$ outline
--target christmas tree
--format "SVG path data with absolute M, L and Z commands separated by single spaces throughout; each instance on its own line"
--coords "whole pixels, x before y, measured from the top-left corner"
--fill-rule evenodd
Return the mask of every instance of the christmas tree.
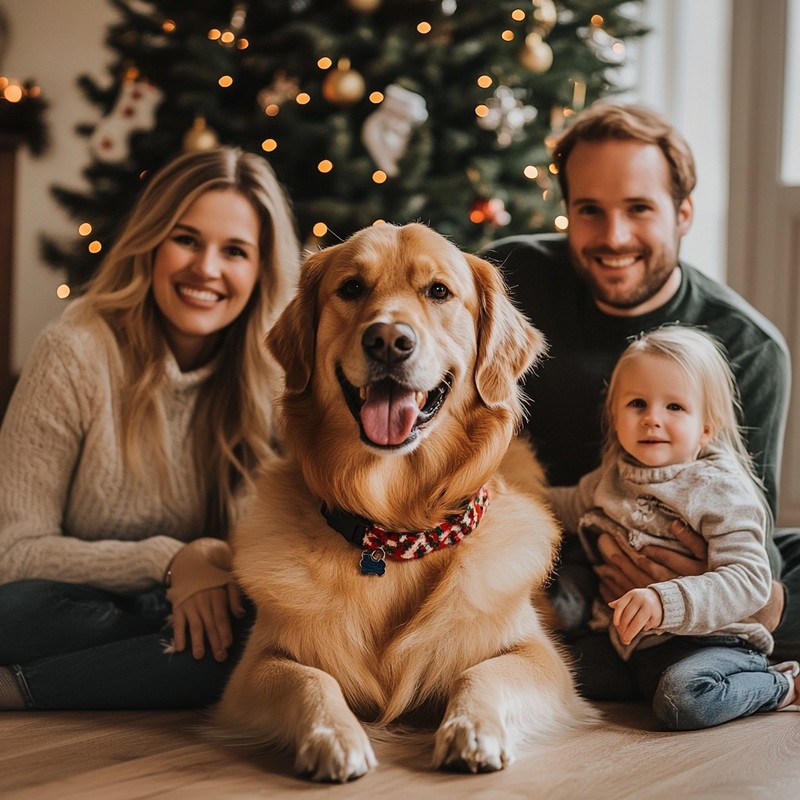
M 108 32 L 107 43 L 116 55 L 108 82 L 82 75 L 79 84 L 100 113 L 98 122 L 78 129 L 89 140 L 89 162 L 84 171 L 91 190 L 82 192 L 54 186 L 55 197 L 82 228 L 73 242 L 44 241 L 45 258 L 53 265 L 66 268 L 70 283 L 79 284 L 93 273 L 147 176 L 181 150 L 231 143 L 265 155 L 292 198 L 302 241 L 328 245 L 377 220 L 427 222 L 468 251 L 505 234 L 555 229 L 559 208 L 547 145 L 575 111 L 599 97 L 619 91 L 616 68 L 626 61 L 626 41 L 645 33 L 637 19 L 637 3 L 626 0 L 322 0 L 192 0 L 111 0 L 122 17 Z

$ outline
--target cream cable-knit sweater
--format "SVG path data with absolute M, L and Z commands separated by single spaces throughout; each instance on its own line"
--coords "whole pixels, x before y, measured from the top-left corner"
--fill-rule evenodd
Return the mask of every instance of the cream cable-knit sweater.
M 161 581 L 168 563 L 186 541 L 217 532 L 204 530 L 205 499 L 199 489 L 192 445 L 192 417 L 200 385 L 211 375 L 211 366 L 183 374 L 170 354 L 166 363 L 167 381 L 163 398 L 168 425 L 169 481 L 160 481 L 155 470 L 137 481 L 123 462 L 119 440 L 123 368 L 113 336 L 99 316 L 80 313 L 83 301 L 78 300 L 41 333 L 27 361 L 0 430 L 0 584 L 29 577 L 87 584 L 120 592 L 142 591 Z

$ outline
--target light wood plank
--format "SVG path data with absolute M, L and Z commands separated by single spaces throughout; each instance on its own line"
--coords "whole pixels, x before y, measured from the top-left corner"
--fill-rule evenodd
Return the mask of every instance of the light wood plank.
M 419 800 L 533 798 L 552 800 L 732 800 L 796 800 L 800 795 L 800 713 L 764 714 L 700 732 L 674 733 L 658 731 L 646 707 L 638 704 L 605 704 L 605 721 L 597 728 L 533 750 L 503 772 L 477 776 L 432 772 L 412 742 L 376 742 L 377 770 L 346 786 L 310 784 L 293 776 L 289 757 L 221 747 L 202 738 L 204 715 L 190 712 L 62 713 L 0 713 L 0 796 L 6 800 L 141 800 L 158 797 L 167 800 L 222 800 L 244 798 L 346 797 L 350 800 L 409 797 Z

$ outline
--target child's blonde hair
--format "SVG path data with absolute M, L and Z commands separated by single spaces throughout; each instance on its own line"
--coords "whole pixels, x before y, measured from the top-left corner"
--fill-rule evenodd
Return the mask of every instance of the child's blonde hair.
M 641 334 L 633 339 L 617 361 L 608 383 L 604 410 L 605 440 L 603 455 L 604 464 L 614 463 L 623 455 L 623 449 L 614 431 L 612 413 L 622 367 L 642 355 L 655 355 L 667 358 L 677 364 L 691 384 L 697 388 L 702 398 L 702 413 L 704 421 L 710 428 L 710 440 L 716 447 L 732 456 L 740 467 L 744 477 L 752 483 L 757 494 L 766 507 L 763 483 L 756 471 L 752 457 L 747 449 L 739 422 L 741 411 L 738 388 L 722 344 L 714 338 L 700 329 L 673 323 Z
M 149 179 L 121 233 L 88 286 L 86 304 L 106 320 L 115 340 L 128 377 L 122 410 L 121 445 L 133 474 L 156 468 L 168 481 L 164 410 L 156 390 L 165 379 L 164 360 L 167 346 L 151 288 L 155 252 L 191 204 L 210 190 L 234 190 L 247 199 L 257 213 L 260 225 L 260 267 L 258 280 L 244 311 L 227 327 L 216 360 L 215 374 L 203 384 L 194 414 L 194 446 L 203 489 L 208 498 L 207 535 L 224 535 L 232 521 L 239 484 L 248 479 L 279 438 L 273 406 L 282 383 L 277 365 L 269 361 L 262 340 L 294 292 L 299 270 L 299 248 L 289 202 L 268 163 L 260 156 L 227 146 L 178 156 Z M 155 463 L 147 463 L 149 454 L 155 455 Z

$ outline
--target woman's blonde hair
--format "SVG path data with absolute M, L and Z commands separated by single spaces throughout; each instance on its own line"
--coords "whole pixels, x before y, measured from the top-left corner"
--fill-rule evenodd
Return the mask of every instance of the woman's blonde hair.
M 154 467 L 145 463 L 144 453 L 155 453 L 167 481 L 166 424 L 158 390 L 165 378 L 164 360 L 167 348 L 152 290 L 154 253 L 192 203 L 210 190 L 236 190 L 252 204 L 260 222 L 260 273 L 252 295 L 239 317 L 228 326 L 216 355 L 214 375 L 202 385 L 194 414 L 194 450 L 208 504 L 206 534 L 224 536 L 233 518 L 237 487 L 252 477 L 255 468 L 277 442 L 274 405 L 280 386 L 278 367 L 266 355 L 263 339 L 295 289 L 299 266 L 299 249 L 289 201 L 265 159 L 229 146 L 185 154 L 174 159 L 150 178 L 133 208 L 127 223 L 86 290 L 86 303 L 106 321 L 117 342 L 127 376 L 127 385 L 123 397 L 121 441 L 127 462 L 136 473 Z
M 758 497 L 767 509 L 762 480 L 758 477 L 751 454 L 747 450 L 740 424 L 741 410 L 737 385 L 722 344 L 701 329 L 675 324 L 663 326 L 641 334 L 633 339 L 617 361 L 608 383 L 604 410 L 605 440 L 603 463 L 607 466 L 622 457 L 623 449 L 614 431 L 613 422 L 613 407 L 618 390 L 619 376 L 624 366 L 643 355 L 657 355 L 671 360 L 679 367 L 690 383 L 698 389 L 703 401 L 702 415 L 711 432 L 711 441 L 716 447 L 732 456 L 738 464 L 745 479 L 751 481 Z

